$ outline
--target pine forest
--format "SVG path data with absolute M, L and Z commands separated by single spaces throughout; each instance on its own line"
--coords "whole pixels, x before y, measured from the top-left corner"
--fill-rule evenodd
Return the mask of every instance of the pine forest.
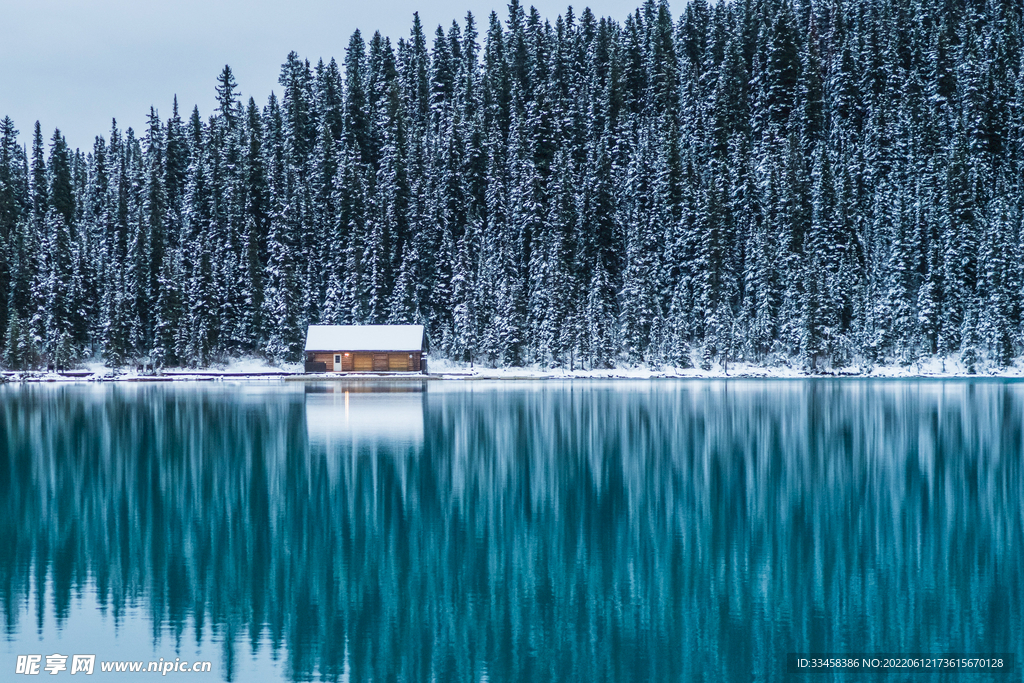
M 21 135 L 10 117 L 0 120 L 0 364 L 10 369 L 70 366 L 98 358 L 115 369 L 146 358 L 164 367 L 201 367 L 244 356 L 276 363 L 300 361 L 308 323 L 423 323 L 434 357 L 485 365 L 580 369 L 749 363 L 816 370 L 914 363 L 932 356 L 1005 366 L 1024 353 L 1024 10 L 1017 0 L 694 0 L 676 8 L 650 0 L 620 22 L 569 9 L 553 20 L 512 0 L 507 13 L 479 23 L 471 14 L 431 33 L 415 15 L 407 37 L 355 34 L 339 43 L 339 60 L 312 63 L 293 51 L 280 69 L 280 92 L 245 100 L 229 66 L 216 79 L 217 110 L 150 111 L 144 131 L 111 127 L 86 150 L 71 150 L 59 130 Z

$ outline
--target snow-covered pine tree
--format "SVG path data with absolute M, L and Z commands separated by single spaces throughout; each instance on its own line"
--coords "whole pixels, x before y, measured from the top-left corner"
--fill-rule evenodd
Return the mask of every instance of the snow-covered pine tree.
M 241 306 L 239 313 L 240 338 L 245 353 L 255 353 L 264 347 L 266 331 L 264 323 L 265 273 L 268 258 L 267 243 L 270 218 L 270 195 L 263 144 L 264 129 L 260 113 L 254 99 L 250 98 L 245 112 L 243 136 L 244 153 L 242 175 L 244 201 L 241 240 L 240 286 Z
M 264 318 L 268 327 L 266 354 L 272 360 L 286 361 L 297 360 L 301 349 L 301 303 L 300 280 L 297 272 L 299 217 L 294 214 L 301 209 L 294 198 L 297 179 L 287 156 L 283 118 L 276 99 L 272 96 L 265 114 L 268 136 L 265 152 L 269 161 L 271 184 L 271 206 L 268 237 L 268 259 L 264 307 Z
M 18 227 L 22 212 L 23 197 L 19 197 L 17 158 L 17 131 L 11 118 L 5 116 L 0 123 L 0 330 L 8 331 L 8 317 L 12 304 L 11 300 L 17 259 Z M 4 353 L 6 341 L 0 340 L 0 353 Z

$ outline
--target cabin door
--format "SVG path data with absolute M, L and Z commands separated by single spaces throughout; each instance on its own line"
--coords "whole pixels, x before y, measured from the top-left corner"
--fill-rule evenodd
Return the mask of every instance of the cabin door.
M 334 372 L 338 372 L 342 371 L 342 358 L 341 354 L 334 354 L 334 358 L 333 369 Z

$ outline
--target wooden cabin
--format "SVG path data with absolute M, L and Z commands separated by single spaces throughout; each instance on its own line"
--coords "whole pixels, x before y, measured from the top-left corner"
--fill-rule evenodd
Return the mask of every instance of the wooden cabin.
M 305 372 L 426 372 L 426 340 L 423 325 L 309 325 L 305 347 Z

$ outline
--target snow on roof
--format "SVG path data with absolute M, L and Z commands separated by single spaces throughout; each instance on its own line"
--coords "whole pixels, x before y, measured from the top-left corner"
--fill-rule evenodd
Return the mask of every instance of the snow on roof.
M 309 325 L 307 332 L 305 351 L 418 351 L 422 349 L 424 330 L 423 325 Z

